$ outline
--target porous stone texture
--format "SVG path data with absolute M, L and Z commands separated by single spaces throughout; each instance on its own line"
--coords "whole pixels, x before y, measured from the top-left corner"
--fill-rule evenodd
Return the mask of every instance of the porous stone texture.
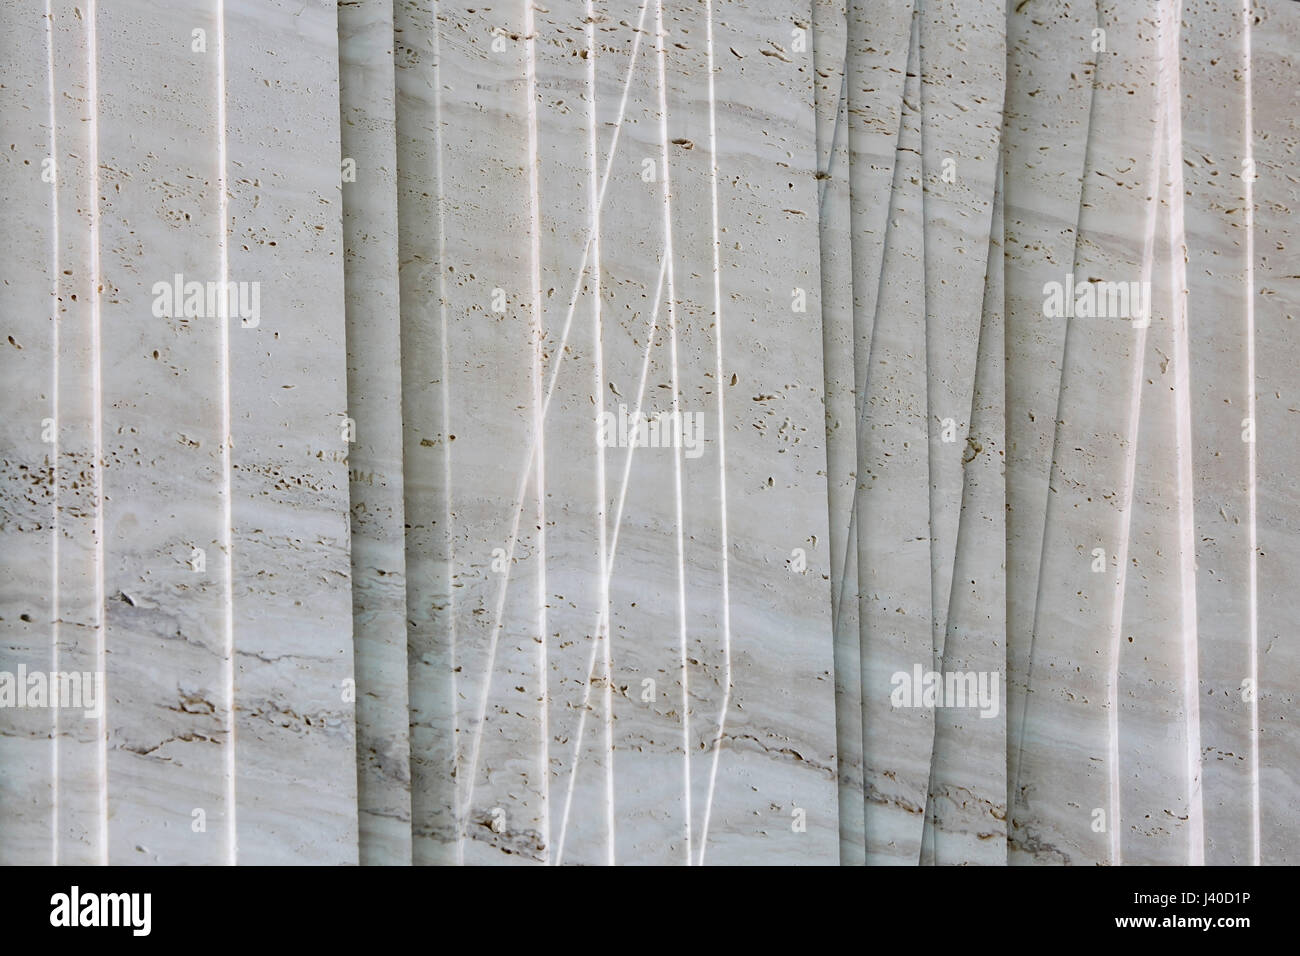
M 0 259 L 0 863 L 1121 865 L 1295 863 L 1300 853 L 1300 737 L 1297 732 L 1295 411 L 1300 5 L 1284 0 L 810 0 L 794 7 L 737 0 L 518 0 L 491 6 L 434 0 L 0 1 L 0 195 L 10 218 Z

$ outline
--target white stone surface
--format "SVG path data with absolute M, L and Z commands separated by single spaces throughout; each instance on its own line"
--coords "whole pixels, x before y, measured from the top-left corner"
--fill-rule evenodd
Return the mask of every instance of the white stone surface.
M 399 263 L 393 6 L 381 0 L 339 6 L 341 138 L 345 198 L 343 212 L 348 358 L 348 416 L 355 424 L 349 467 L 358 769 L 358 808 L 361 864 L 399 864 L 411 861 L 410 732 L 408 698 L 402 403 L 402 352 L 398 268 Z
M 1227 0 L 814 0 L 792 7 L 714 0 L 514 0 L 503 7 L 428 0 L 214 0 L 0 3 L 0 195 L 9 214 L 0 278 L 0 863 L 1115 865 L 1296 862 L 1300 750 L 1294 719 L 1295 448 L 1297 117 L 1298 5 Z M 1151 318 L 1046 314 L 1049 284 L 1148 281 Z M 18 670 L 103 674 L 104 713 L 5 702 Z M 155 309 L 155 284 L 182 281 L 257 283 L 259 314 Z M 900 707 L 898 678 L 932 670 L 995 688 L 991 710 L 923 696 Z M 665 414 L 692 416 L 688 439 L 629 447 L 606 423 Z

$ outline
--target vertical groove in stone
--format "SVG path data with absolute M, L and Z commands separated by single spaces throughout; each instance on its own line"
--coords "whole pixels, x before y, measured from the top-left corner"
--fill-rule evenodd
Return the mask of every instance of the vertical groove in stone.
M 863 563 L 872 516 L 863 511 L 867 485 L 868 388 L 871 381 L 873 337 L 883 279 L 885 244 L 901 127 L 900 116 L 912 34 L 913 4 L 857 0 L 848 4 L 846 34 L 845 105 L 849 247 L 849 270 L 852 276 L 850 325 L 852 374 L 848 380 L 852 398 L 852 466 L 853 493 L 845 541 L 846 555 L 838 623 L 841 645 L 857 646 L 858 662 L 856 669 L 857 686 L 844 695 L 860 709 L 858 732 L 839 739 L 841 752 L 850 742 L 860 748 L 848 760 L 860 766 L 864 828 L 877 796 L 872 794 L 867 760 L 868 700 L 880 688 L 868 686 L 869 642 L 866 589 L 870 584 L 870 569 Z M 837 443 L 828 437 L 828 461 L 838 457 Z M 866 862 L 868 838 L 864 829 L 860 861 Z M 828 409 L 845 404 L 828 392 Z M 837 302 L 827 299 L 823 309 L 834 308 Z M 848 818 L 856 823 L 856 811 Z
M 914 698 L 900 699 L 892 692 L 901 673 L 908 681 L 932 659 L 929 500 L 915 491 L 929 486 L 925 336 L 924 233 L 922 221 L 921 114 L 919 72 L 919 19 L 914 17 L 900 116 L 900 129 L 882 271 L 890 280 L 883 282 L 871 340 L 871 373 L 863 399 L 863 437 L 859 452 L 859 580 L 864 649 L 862 670 L 864 719 L 864 783 L 868 800 L 865 818 L 867 864 L 916 865 L 920 859 L 933 736 L 934 706 L 921 700 L 919 685 Z
M 998 174 L 1003 109 L 1006 18 L 1003 3 L 989 3 L 970 7 L 944 0 L 921 0 L 919 23 L 924 227 L 925 231 L 927 424 L 930 483 L 932 646 L 931 665 L 942 671 L 958 547 L 980 548 L 980 533 L 972 526 L 965 541 L 958 541 L 975 396 L 976 366 L 982 340 L 983 295 Z M 976 76 L 963 76 L 962 64 L 972 58 L 997 66 Z M 934 862 L 932 832 L 928 829 L 923 861 Z M 997 551 L 1002 550 L 1001 530 L 985 539 Z
M 814 87 L 817 122 L 822 331 L 826 417 L 828 541 L 836 696 L 836 754 L 839 776 L 840 864 L 865 864 L 864 810 L 862 776 L 862 712 L 858 613 L 856 525 L 854 507 L 857 466 L 857 410 L 855 385 L 852 232 L 849 173 L 848 10 L 843 0 L 824 0 L 813 4 L 814 60 Z
M 443 259 L 447 215 L 441 164 L 442 83 L 438 58 L 440 25 L 429 2 L 394 0 L 394 32 L 396 142 L 405 535 L 406 595 L 411 795 L 412 857 L 416 864 L 456 863 L 462 859 L 459 849 L 460 803 L 455 791 L 459 724 L 455 721 L 457 628 L 450 579 L 452 552 L 450 497 L 450 444 L 447 360 L 447 286 L 458 280 Z
M 343 161 L 343 220 L 348 362 L 348 416 L 354 426 L 348 460 L 351 513 L 351 558 L 356 686 L 360 862 L 364 865 L 411 863 L 410 739 L 408 697 L 402 435 L 402 353 L 398 280 L 398 240 L 393 0 L 369 0 L 339 6 L 341 138 Z

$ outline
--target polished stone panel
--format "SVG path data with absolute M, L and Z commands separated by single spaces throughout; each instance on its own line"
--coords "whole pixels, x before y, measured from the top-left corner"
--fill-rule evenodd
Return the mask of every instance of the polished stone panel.
M 0 1 L 0 193 L 10 220 L 0 261 L 0 863 L 483 865 L 575 864 L 1112 865 L 1295 863 L 1300 745 L 1294 725 L 1295 418 L 1298 5 L 1282 0 L 813 0 L 793 6 L 714 0 L 516 0 L 495 7 L 458 0 Z

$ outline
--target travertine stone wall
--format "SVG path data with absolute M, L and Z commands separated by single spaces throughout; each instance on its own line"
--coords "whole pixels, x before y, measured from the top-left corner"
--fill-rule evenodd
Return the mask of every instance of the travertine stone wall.
M 0 0 L 0 192 L 9 220 L 0 276 L 0 466 L 0 863 L 1109 865 L 1296 862 L 1300 746 L 1295 717 L 1295 393 L 1300 5 L 1281 0 L 817 0 L 795 7 L 735 0 L 568 0 L 487 6 L 431 0 L 46 0 Z

